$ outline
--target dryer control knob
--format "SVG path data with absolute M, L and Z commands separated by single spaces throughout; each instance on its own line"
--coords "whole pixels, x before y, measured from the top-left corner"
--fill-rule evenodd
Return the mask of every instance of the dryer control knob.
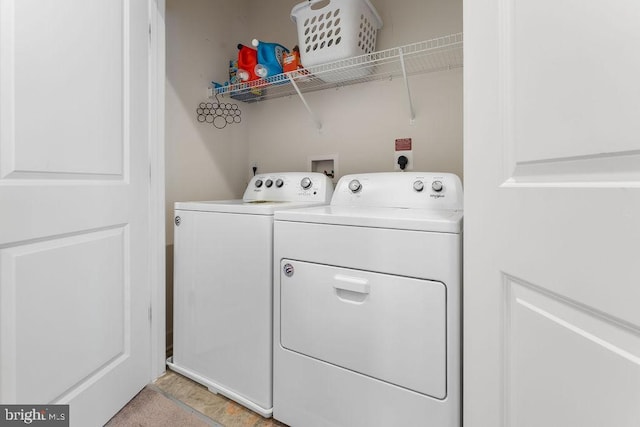
M 263 181 L 259 179 L 255 181 L 255 187 L 258 188 L 262 187 L 263 183 Z
M 418 180 L 413 183 L 413 187 L 415 191 L 419 192 L 423 191 L 424 187 L 424 183 L 422 181 Z
M 432 186 L 433 191 L 438 192 L 442 191 L 443 189 L 443 185 L 441 181 L 433 181 Z
M 268 189 L 269 188 L 273 185 L 273 181 L 270 179 L 268 179 L 267 181 L 266 179 L 265 185 Z
M 356 179 L 355 179 L 351 181 L 350 181 L 348 185 L 349 188 L 352 193 L 356 193 L 360 191 L 362 188 L 362 186 L 360 182 Z
M 282 179 L 277 179 L 275 183 L 275 184 L 277 188 L 281 188 L 282 187 L 284 183 Z
M 311 178 L 305 177 L 300 182 L 301 187 L 305 190 L 311 188 L 312 184 Z

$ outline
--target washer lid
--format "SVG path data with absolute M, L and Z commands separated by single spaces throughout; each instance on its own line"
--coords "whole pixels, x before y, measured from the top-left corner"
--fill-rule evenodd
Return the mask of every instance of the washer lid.
M 460 234 L 461 230 L 463 212 L 455 210 L 438 210 L 368 207 L 340 206 L 321 206 L 275 212 L 275 221 L 286 221 L 325 224 L 408 230 L 438 232 Z
M 201 211 L 206 212 L 231 213 L 259 215 L 269 215 L 273 216 L 275 211 L 285 209 L 289 209 L 305 207 L 316 206 L 323 204 L 322 202 L 289 202 L 267 201 L 245 201 L 238 198 L 233 200 L 205 201 L 181 202 L 175 202 L 175 210 Z

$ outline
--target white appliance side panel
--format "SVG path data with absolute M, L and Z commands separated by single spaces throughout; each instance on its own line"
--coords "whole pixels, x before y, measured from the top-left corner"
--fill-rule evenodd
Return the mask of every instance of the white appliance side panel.
M 285 348 L 398 386 L 441 399 L 446 398 L 446 287 L 438 282 L 295 261 L 281 260 L 281 345 Z
M 269 216 L 187 211 L 176 210 L 176 215 L 180 217 L 180 226 L 175 226 L 174 303 L 174 363 L 180 367 L 188 369 L 266 408 L 272 407 L 271 373 L 272 369 L 272 261 L 273 217 Z

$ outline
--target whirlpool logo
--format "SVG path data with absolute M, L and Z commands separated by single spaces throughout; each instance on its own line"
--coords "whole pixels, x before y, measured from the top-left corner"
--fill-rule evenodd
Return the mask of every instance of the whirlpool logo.
M 8 426 L 31 425 L 44 427 L 48 426 L 69 427 L 69 405 L 0 405 L 0 427 Z

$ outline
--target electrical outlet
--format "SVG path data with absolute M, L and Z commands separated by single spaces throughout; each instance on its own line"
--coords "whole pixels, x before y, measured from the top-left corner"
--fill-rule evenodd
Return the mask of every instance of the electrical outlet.
M 401 151 L 395 151 L 394 154 L 394 170 L 397 171 L 401 171 L 400 164 L 399 166 L 398 160 L 401 156 L 405 156 L 406 157 L 408 161 L 405 167 L 404 171 L 414 170 L 413 169 L 413 154 L 412 150 L 403 150 Z

